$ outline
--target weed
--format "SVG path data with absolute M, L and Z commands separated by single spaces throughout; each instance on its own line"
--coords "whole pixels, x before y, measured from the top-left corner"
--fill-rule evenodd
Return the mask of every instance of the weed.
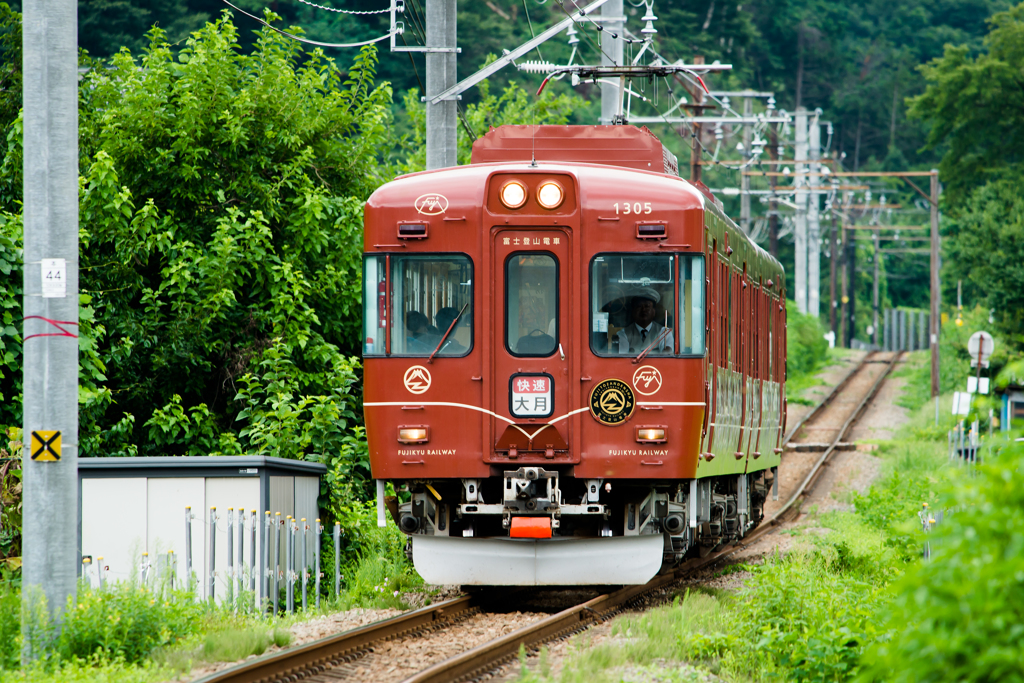
M 262 655 L 272 644 L 282 648 L 291 643 L 291 632 L 285 629 L 277 628 L 271 629 L 256 627 L 243 629 L 233 629 L 209 634 L 206 638 L 202 652 L 202 658 L 207 661 L 216 662 L 229 662 L 241 660 L 251 655 Z

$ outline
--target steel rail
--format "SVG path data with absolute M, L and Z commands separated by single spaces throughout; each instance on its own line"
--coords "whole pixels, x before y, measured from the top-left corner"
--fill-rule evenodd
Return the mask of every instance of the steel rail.
M 815 418 L 826 406 L 830 404 L 839 393 L 845 389 L 852 377 L 864 367 L 872 359 L 876 352 L 872 351 L 865 355 L 824 398 L 799 420 L 785 436 L 783 442 L 783 449 L 798 432 L 801 427 L 809 421 Z
M 522 648 L 530 650 L 540 645 L 584 630 L 606 619 L 645 595 L 666 587 L 700 570 L 718 563 L 776 530 L 782 519 L 796 503 L 811 492 L 821 473 L 837 446 L 861 416 L 893 369 L 902 352 L 895 352 L 886 369 L 876 380 L 840 429 L 838 433 L 789 501 L 740 542 L 706 556 L 685 562 L 670 573 L 657 576 L 643 586 L 628 586 L 552 615 L 448 659 L 437 663 L 406 679 L 402 683 L 444 683 L 469 679 L 490 672 L 516 657 Z M 846 387 L 853 376 L 866 367 L 876 353 L 871 351 L 811 413 L 816 414 L 839 393 L 838 389 Z M 797 424 L 794 431 L 805 423 L 806 419 Z
M 285 650 L 232 667 L 203 678 L 197 683 L 254 683 L 278 680 L 299 680 L 322 672 L 332 667 L 358 658 L 370 651 L 373 645 L 417 631 L 433 629 L 446 624 L 456 618 L 465 617 L 478 611 L 481 601 L 478 596 L 462 596 L 385 620 L 376 622 L 298 647 Z
M 797 493 L 784 506 L 741 541 L 703 557 L 690 560 L 640 586 L 628 586 L 567 609 L 431 666 L 407 679 L 404 683 L 422 683 L 460 680 L 484 674 L 515 658 L 523 647 L 529 649 L 586 629 L 609 618 L 643 597 L 723 560 L 775 530 L 785 514 L 813 488 L 822 469 L 839 443 L 866 408 L 902 353 L 895 353 L 885 372 L 878 378 L 801 485 Z M 257 683 L 282 680 L 295 681 L 314 676 L 340 664 L 360 658 L 376 644 L 418 631 L 432 630 L 449 625 L 478 611 L 487 598 L 481 595 L 471 595 L 453 599 L 300 646 L 255 659 L 202 678 L 198 683 Z M 814 417 L 848 385 L 851 378 L 873 360 L 871 352 L 787 435 L 786 443 L 802 425 Z

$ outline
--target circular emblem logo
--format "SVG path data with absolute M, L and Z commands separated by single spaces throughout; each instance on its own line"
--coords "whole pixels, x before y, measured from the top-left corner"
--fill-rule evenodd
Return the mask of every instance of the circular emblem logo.
M 418 213 L 425 215 L 438 215 L 444 213 L 448 207 L 448 200 L 443 195 L 436 193 L 429 193 L 420 196 L 415 201 L 414 205 Z
M 417 365 L 409 367 L 405 374 L 403 380 L 406 389 L 414 394 L 422 394 L 428 390 L 431 384 L 431 376 L 428 370 L 422 366 Z
M 603 424 L 615 426 L 622 423 L 629 419 L 635 408 L 635 399 L 632 389 L 623 381 L 616 379 L 608 379 L 602 381 L 595 386 L 590 396 L 590 407 L 593 417 Z
M 638 393 L 648 396 L 657 393 L 660 389 L 662 385 L 662 376 L 659 370 L 652 366 L 641 366 L 634 374 L 632 381 L 633 386 Z

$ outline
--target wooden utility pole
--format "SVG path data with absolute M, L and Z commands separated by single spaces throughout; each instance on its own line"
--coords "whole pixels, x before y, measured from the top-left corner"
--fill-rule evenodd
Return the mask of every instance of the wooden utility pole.
M 872 341 L 874 345 L 878 346 L 879 310 L 879 287 L 880 265 L 880 231 L 877 227 L 873 232 L 874 252 L 873 310 Z
M 779 231 L 778 206 L 773 194 L 769 204 L 769 251 L 772 256 L 778 258 L 778 237 Z M 769 131 L 769 155 L 772 161 L 778 161 L 779 156 L 778 149 L 778 137 L 776 128 L 770 126 Z M 773 191 L 777 185 L 777 178 L 774 176 L 769 176 L 769 184 Z M 833 300 L 835 295 L 834 288 L 834 277 L 833 280 Z
M 856 244 L 849 230 L 844 230 L 844 243 L 847 259 L 847 296 L 848 300 L 847 307 L 846 348 L 851 347 L 855 332 L 856 300 L 857 283 L 856 278 Z
M 694 121 L 691 125 L 691 137 L 690 181 L 696 183 L 701 181 L 701 148 L 700 144 L 701 124 Z M 705 107 L 703 103 L 704 92 L 700 87 L 695 86 L 689 91 L 693 99 L 693 105 L 684 105 L 687 109 L 691 110 L 694 116 L 701 116 Z M 704 64 L 704 58 L 701 54 L 693 57 L 694 65 Z
M 931 204 L 930 223 L 931 246 L 930 259 L 931 305 L 931 333 L 930 338 L 931 360 L 931 390 L 932 396 L 936 401 L 936 412 L 940 390 L 940 365 L 939 348 L 940 318 L 939 245 L 939 213 L 938 209 L 939 191 L 938 169 L 932 169 L 930 179 L 930 200 Z

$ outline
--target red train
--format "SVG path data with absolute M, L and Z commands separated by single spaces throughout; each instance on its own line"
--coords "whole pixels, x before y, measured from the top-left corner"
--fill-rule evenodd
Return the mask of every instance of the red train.
M 678 178 L 676 159 L 648 129 L 629 126 L 505 126 L 476 141 L 470 165 L 398 177 L 372 194 L 365 207 L 364 318 L 365 416 L 373 476 L 412 494 L 408 502 L 387 501 L 392 514 L 409 538 L 416 570 L 430 583 L 495 585 L 643 584 L 689 553 L 707 552 L 757 526 L 779 462 L 785 407 L 785 283 L 783 267 L 742 233 L 707 189 Z

